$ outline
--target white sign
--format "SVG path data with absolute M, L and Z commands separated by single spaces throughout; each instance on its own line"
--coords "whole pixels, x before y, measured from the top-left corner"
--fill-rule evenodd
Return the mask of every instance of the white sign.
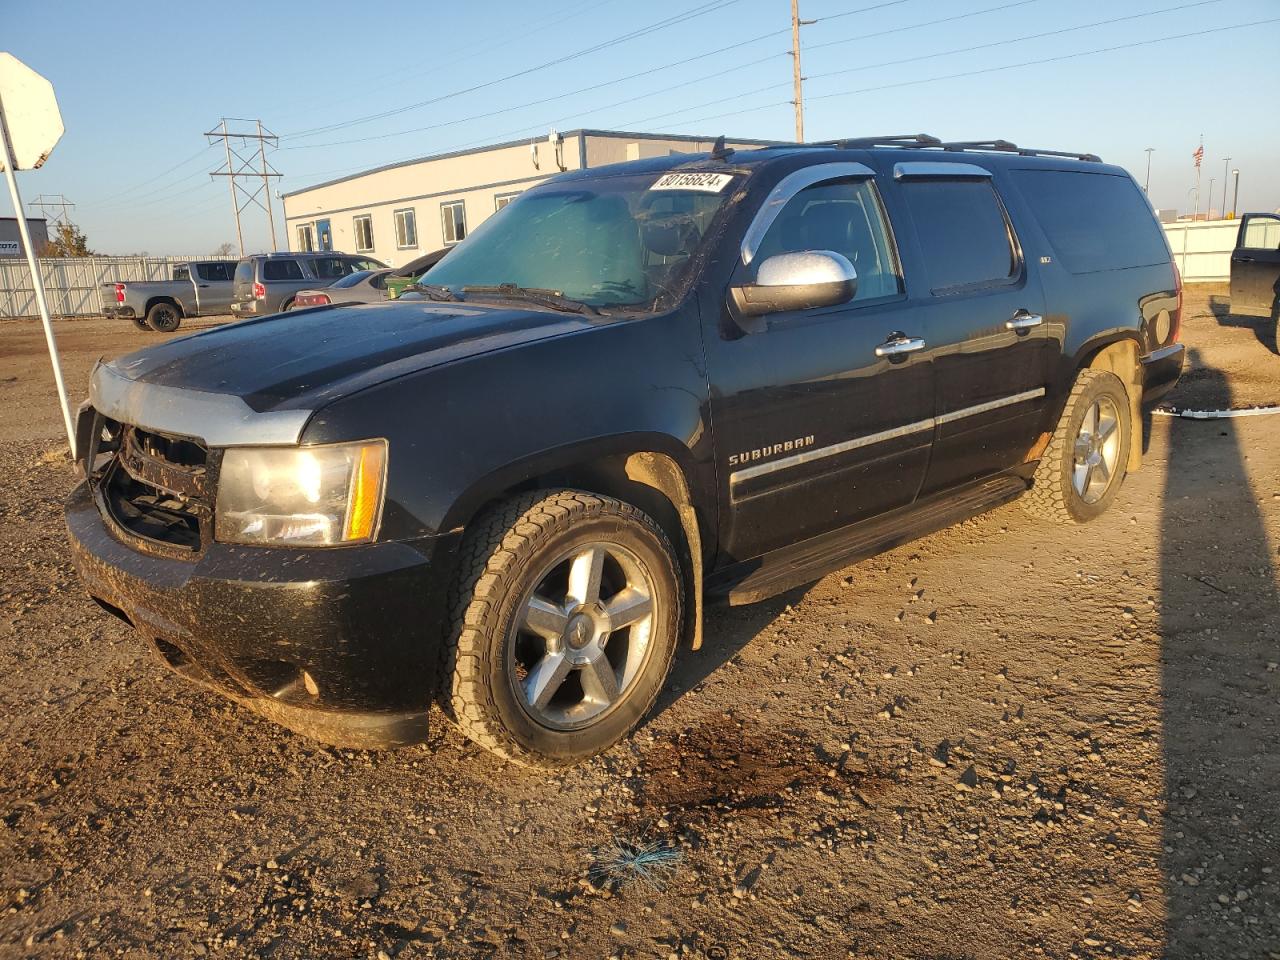
M 13 256 L 18 256 L 21 252 L 20 244 L 16 241 L 0 241 L 0 255 Z
M 711 173 L 670 173 L 662 176 L 651 186 L 649 190 L 681 190 L 712 193 L 719 193 L 733 178 L 733 174 Z
M 8 53 L 0 52 L 0 105 L 9 132 L 10 146 L 17 170 L 37 170 L 47 159 L 64 132 L 64 127 L 51 83 Z M 7 163 L 7 158 L 0 154 L 0 163 Z

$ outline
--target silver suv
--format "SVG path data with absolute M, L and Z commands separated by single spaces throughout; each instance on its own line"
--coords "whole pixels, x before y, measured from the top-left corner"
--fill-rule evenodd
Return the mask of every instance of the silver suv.
M 317 253 L 287 253 L 251 256 L 238 261 L 234 276 L 231 311 L 238 318 L 267 315 L 292 309 L 296 293 L 304 289 L 327 286 L 333 282 L 356 271 L 385 268 L 385 264 L 370 258 L 330 252 Z

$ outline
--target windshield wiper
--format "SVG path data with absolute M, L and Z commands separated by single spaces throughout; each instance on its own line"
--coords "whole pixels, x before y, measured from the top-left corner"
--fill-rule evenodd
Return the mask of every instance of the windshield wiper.
M 463 294 L 497 298 L 522 300 L 564 312 L 599 315 L 600 311 L 591 305 L 584 302 L 565 297 L 560 291 L 548 289 L 522 287 L 513 283 L 505 283 L 498 285 L 463 286 L 462 290 Z
M 414 292 L 423 294 L 432 301 L 451 302 L 463 302 L 460 297 L 447 287 L 440 285 L 413 283 L 408 285 L 403 289 L 402 293 Z

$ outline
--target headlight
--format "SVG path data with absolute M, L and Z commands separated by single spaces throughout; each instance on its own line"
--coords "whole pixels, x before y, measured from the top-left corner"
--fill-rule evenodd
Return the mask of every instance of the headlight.
M 215 517 L 215 539 L 224 542 L 321 546 L 368 541 L 373 537 L 382 506 L 386 458 L 386 440 L 376 440 L 356 443 L 297 447 L 231 448 L 224 451 L 218 484 Z

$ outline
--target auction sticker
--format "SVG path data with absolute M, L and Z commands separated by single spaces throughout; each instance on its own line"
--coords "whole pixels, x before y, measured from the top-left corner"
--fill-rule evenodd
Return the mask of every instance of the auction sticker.
M 648 189 L 652 190 L 682 190 L 711 193 L 719 193 L 733 178 L 733 174 L 685 172 L 687 173 L 670 173 L 662 176 Z

